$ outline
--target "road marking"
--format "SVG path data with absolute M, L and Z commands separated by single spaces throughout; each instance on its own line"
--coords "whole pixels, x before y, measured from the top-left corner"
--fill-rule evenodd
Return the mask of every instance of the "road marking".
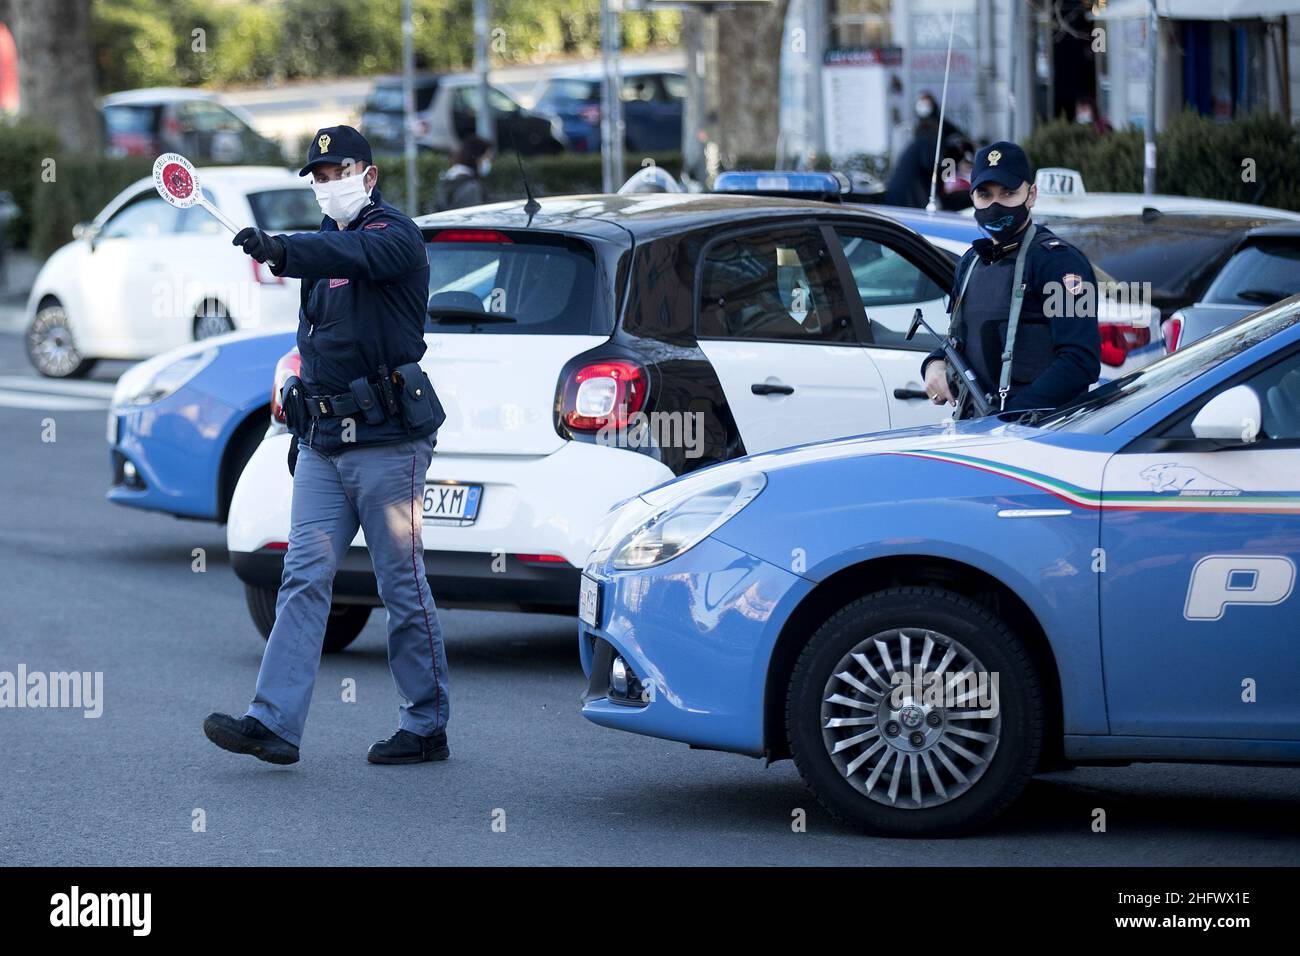
M 13 390 L 51 395 L 62 395 L 111 399 L 116 383 L 107 382 L 48 379 L 29 376 L 9 375 L 0 375 L 0 389 Z
M 103 411 L 108 409 L 110 402 L 106 399 L 45 394 L 36 392 L 0 389 L 0 407 L 35 409 L 50 411 Z

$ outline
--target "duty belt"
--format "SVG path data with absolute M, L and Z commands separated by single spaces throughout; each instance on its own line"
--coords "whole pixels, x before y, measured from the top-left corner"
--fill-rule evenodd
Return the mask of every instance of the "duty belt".
M 332 395 L 304 395 L 307 408 L 312 417 L 318 419 L 322 418 L 345 417 L 366 411 L 350 390 L 343 393 Z M 375 387 L 379 395 L 383 396 L 384 390 L 381 384 L 382 376 L 377 375 L 366 378 L 368 382 Z M 400 381 L 393 381 L 398 388 L 402 387 Z M 401 378 L 394 373 L 394 378 Z M 381 407 L 384 402 L 381 397 Z
M 349 416 L 355 414 L 361 410 L 359 404 L 350 392 L 346 392 L 335 395 L 310 395 L 305 397 L 308 410 L 313 418 L 325 418 Z

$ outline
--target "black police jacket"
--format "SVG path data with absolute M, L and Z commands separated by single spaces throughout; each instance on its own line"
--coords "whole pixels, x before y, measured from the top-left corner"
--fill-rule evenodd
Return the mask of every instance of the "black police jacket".
M 282 236 L 286 257 L 273 273 L 303 279 L 297 343 L 302 359 L 300 376 L 309 395 L 333 395 L 347 393 L 352 380 L 377 375 L 381 365 L 390 369 L 419 360 L 425 351 L 424 331 L 430 271 L 423 237 L 413 220 L 383 200 L 377 188 L 371 192 L 371 201 L 342 232 L 333 220 L 324 218 L 318 232 Z M 432 434 L 432 424 L 408 430 L 400 413 L 372 426 L 360 415 L 350 417 L 354 441 L 343 442 L 344 418 L 308 419 L 296 432 L 300 440 L 323 453 L 332 454 L 357 445 L 391 443 Z
M 1097 321 L 1099 292 L 1093 267 L 1080 251 L 1039 224 L 1027 254 L 1022 281 L 1026 288 L 1013 353 L 1006 410 L 1055 408 L 1086 392 L 1100 374 L 1100 335 Z M 977 269 L 967 286 L 952 334 L 958 348 L 996 401 L 1002 368 L 1001 355 L 1005 349 L 1015 262 L 1020 243 L 998 244 L 983 237 L 974 241 L 957 266 L 952 295 L 956 297 L 968 269 Z M 930 353 L 922 364 L 922 377 L 929 361 L 943 358 L 942 348 Z

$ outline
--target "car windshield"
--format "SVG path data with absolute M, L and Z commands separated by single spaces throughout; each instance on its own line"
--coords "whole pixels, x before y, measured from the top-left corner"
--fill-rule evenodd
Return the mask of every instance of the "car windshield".
M 275 232 L 300 231 L 313 231 L 319 229 L 322 217 L 319 206 L 311 189 L 298 187 L 283 189 L 267 190 L 250 193 L 248 199 L 257 225 L 262 229 Z
M 374 87 L 367 98 L 365 105 L 366 111 L 400 113 L 404 111 L 403 96 L 403 87 L 399 84 L 379 84 Z M 422 83 L 416 85 L 414 90 L 416 111 L 427 110 L 436 90 L 436 83 Z
M 1087 393 L 1084 397 L 1040 418 L 1037 412 L 1022 417 L 1026 423 L 1049 429 L 1099 434 L 1108 432 L 1167 395 L 1218 365 L 1296 323 L 1300 316 L 1300 302 L 1264 311 L 1248 317 L 1134 372 L 1111 381 Z
M 1151 295 L 1156 300 L 1176 300 L 1181 304 L 1190 304 L 1202 289 L 1209 270 L 1226 256 L 1242 234 L 1238 231 L 1170 227 L 1164 224 L 1149 224 L 1134 220 L 1058 220 L 1049 224 L 1052 231 L 1079 248 L 1094 266 L 1099 266 L 1122 283 L 1151 283 Z
M 1208 303 L 1261 306 L 1268 305 L 1300 292 L 1300 235 L 1293 237 L 1264 237 L 1252 241 L 1233 256 L 1220 272 L 1205 294 L 1204 301 Z
M 427 332 L 442 333 L 535 334 L 607 334 L 612 328 L 612 311 L 597 293 L 595 258 L 592 249 L 581 241 L 550 235 L 457 228 L 433 232 L 427 245 L 430 267 Z

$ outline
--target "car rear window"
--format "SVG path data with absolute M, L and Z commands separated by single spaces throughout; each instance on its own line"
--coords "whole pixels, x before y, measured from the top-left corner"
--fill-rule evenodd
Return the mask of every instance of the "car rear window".
M 1093 264 L 1102 268 L 1120 282 L 1150 282 L 1153 299 L 1191 301 L 1201 293 L 1211 271 L 1230 251 L 1240 237 L 1240 232 L 1180 230 L 1155 228 L 1139 223 L 1101 223 L 1083 221 L 1052 221 L 1051 230 L 1078 247 Z
M 535 233 L 456 228 L 426 232 L 430 271 L 427 331 L 442 333 L 531 334 L 608 334 L 612 328 L 612 310 L 606 307 L 606 298 L 597 294 L 595 254 L 589 245 L 573 238 Z
M 365 109 L 370 111 L 399 113 L 404 111 L 402 85 L 379 85 L 372 90 L 365 103 Z M 414 91 L 415 97 L 415 110 L 420 111 L 427 110 L 437 89 L 435 84 L 417 84 Z
M 318 230 L 322 219 L 320 208 L 311 189 L 303 188 L 288 188 L 261 191 L 250 193 L 248 198 L 257 225 L 262 229 L 277 232 Z
M 1293 238 L 1262 238 L 1254 240 L 1237 252 L 1222 269 L 1206 293 L 1205 302 L 1220 304 L 1247 305 L 1262 307 L 1300 293 L 1300 235 Z
M 103 110 L 107 130 L 111 134 L 151 134 L 156 131 L 161 107 L 155 106 L 110 106 Z

